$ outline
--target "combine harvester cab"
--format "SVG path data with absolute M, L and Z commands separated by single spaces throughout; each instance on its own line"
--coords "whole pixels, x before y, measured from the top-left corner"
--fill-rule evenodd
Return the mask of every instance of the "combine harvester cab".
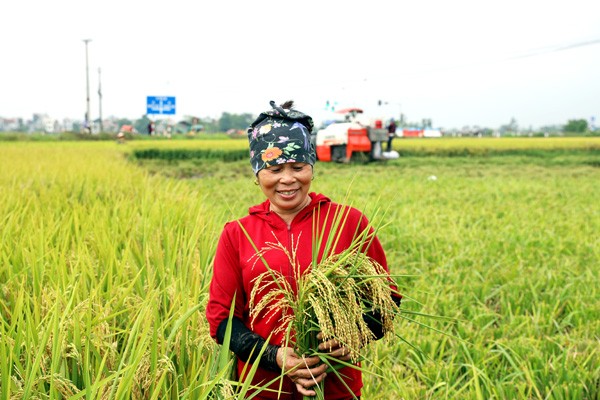
M 362 114 L 362 110 L 357 108 L 338 110 L 337 113 L 345 114 L 344 118 L 346 122 L 335 122 L 330 124 L 317 132 L 315 141 L 317 157 L 318 161 L 350 162 L 352 157 L 360 154 L 367 157 L 369 161 L 398 158 L 398 153 L 394 151 L 388 152 L 382 152 L 383 144 L 388 141 L 387 130 L 383 128 L 381 120 L 375 121 L 374 125 L 358 117 L 358 114 Z

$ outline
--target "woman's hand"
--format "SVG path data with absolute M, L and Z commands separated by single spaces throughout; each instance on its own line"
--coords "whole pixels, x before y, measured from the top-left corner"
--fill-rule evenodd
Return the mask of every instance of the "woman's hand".
M 318 347 L 318 350 L 323 353 L 328 353 L 328 355 L 339 360 L 344 361 L 350 361 L 351 359 L 350 352 L 348 348 L 341 345 L 340 342 L 335 339 L 331 339 L 320 343 Z M 321 332 L 317 336 L 317 340 L 322 340 L 323 336 Z
M 280 347 L 277 352 L 277 363 L 288 377 L 294 382 L 299 393 L 305 396 L 315 396 L 316 392 L 310 389 L 323 380 L 326 376 L 325 372 L 327 368 L 327 364 L 320 364 L 320 357 L 302 357 L 297 355 L 291 347 Z

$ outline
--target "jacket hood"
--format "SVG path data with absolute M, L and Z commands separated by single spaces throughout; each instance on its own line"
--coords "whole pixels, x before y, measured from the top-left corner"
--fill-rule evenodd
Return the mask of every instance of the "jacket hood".
M 280 216 L 270 210 L 270 201 L 267 199 L 262 203 L 249 208 L 249 214 L 267 221 L 271 225 L 276 226 L 284 223 Z M 294 220 L 301 220 L 311 215 L 312 210 L 320 204 L 332 202 L 329 198 L 324 195 L 319 193 L 312 192 L 308 194 L 311 198 L 311 202 L 295 216 Z

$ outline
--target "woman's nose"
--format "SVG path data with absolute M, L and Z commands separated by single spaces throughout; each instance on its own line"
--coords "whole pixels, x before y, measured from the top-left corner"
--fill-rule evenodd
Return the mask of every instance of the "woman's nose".
M 286 183 L 291 183 L 295 181 L 296 179 L 294 174 L 293 171 L 289 170 L 290 169 L 285 169 L 282 174 L 281 177 L 281 182 Z

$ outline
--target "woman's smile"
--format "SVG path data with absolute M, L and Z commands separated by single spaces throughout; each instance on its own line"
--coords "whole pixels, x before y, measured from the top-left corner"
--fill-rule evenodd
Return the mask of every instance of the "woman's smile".
M 281 195 L 288 197 L 292 196 L 297 193 L 299 189 L 295 189 L 291 190 L 287 189 L 289 190 L 278 190 L 277 193 L 279 193 Z

